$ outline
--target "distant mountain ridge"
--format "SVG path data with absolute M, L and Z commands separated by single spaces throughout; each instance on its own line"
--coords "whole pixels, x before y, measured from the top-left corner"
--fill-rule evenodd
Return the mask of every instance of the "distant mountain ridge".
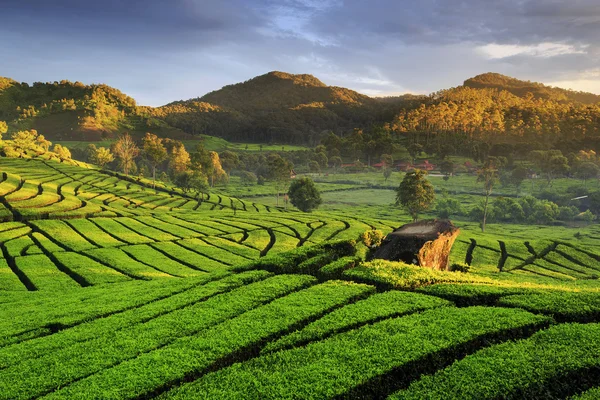
M 350 89 L 327 85 L 312 75 L 273 71 L 242 82 L 226 86 L 197 98 L 172 102 L 160 107 L 140 107 L 133 99 L 116 89 L 106 85 L 85 85 L 79 82 L 62 81 L 29 85 L 0 77 L 0 120 L 6 120 L 11 130 L 35 128 L 51 140 L 98 140 L 102 137 L 111 137 L 123 131 L 138 133 L 151 132 L 164 136 L 180 139 L 202 134 L 217 136 L 234 141 L 243 141 L 283 143 L 317 143 L 324 130 L 344 135 L 356 128 L 366 128 L 374 124 L 389 123 L 400 132 L 415 130 L 443 130 L 450 126 L 448 111 L 435 110 L 436 104 L 453 103 L 460 105 L 461 118 L 460 127 L 450 131 L 506 132 L 511 133 L 518 119 L 525 119 L 525 127 L 518 128 L 525 133 L 532 109 L 539 105 L 527 103 L 529 97 L 546 102 L 544 107 L 557 108 L 553 104 L 569 105 L 557 112 L 554 118 L 567 118 L 580 112 L 583 105 L 595 107 L 600 103 L 600 95 L 551 87 L 538 83 L 520 80 L 495 73 L 486 73 L 467 79 L 462 86 L 437 92 L 429 96 L 410 95 L 382 98 L 372 98 Z M 594 113 L 585 127 L 586 131 L 593 133 L 597 130 Z M 554 121 L 549 130 L 557 132 L 570 122 Z M 482 110 L 482 103 L 487 108 L 482 115 L 475 115 L 473 109 Z M 432 112 L 417 111 L 424 107 Z M 541 120 L 547 117 L 541 112 Z
M 377 113 L 381 108 L 377 100 L 349 89 L 326 85 L 314 76 L 305 74 L 295 75 L 277 71 L 273 71 L 241 83 L 226 86 L 219 90 L 211 92 L 199 98 L 174 102 L 154 110 L 154 115 L 173 125 L 194 133 L 215 134 L 230 140 L 244 140 L 274 142 L 305 143 L 312 137 L 316 137 L 322 130 L 346 130 L 367 124 L 378 119 Z
M 466 80 L 463 86 L 479 89 L 484 88 L 492 88 L 500 90 L 505 90 L 519 97 L 523 97 L 530 93 L 534 95 L 534 97 L 568 102 L 570 101 L 586 104 L 600 103 L 600 95 L 587 92 L 576 91 L 555 87 L 548 86 L 541 83 L 526 81 L 521 80 L 496 73 L 485 73 Z

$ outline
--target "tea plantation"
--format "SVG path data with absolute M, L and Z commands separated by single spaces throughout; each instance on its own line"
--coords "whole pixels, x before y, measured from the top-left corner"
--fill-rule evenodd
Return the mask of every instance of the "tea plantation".
M 387 233 L 408 220 L 406 215 L 390 221 L 368 213 L 332 212 L 300 213 L 214 193 L 201 199 L 162 184 L 152 189 L 152 182 L 97 170 L 83 163 L 1 158 L 0 169 L 0 399 L 361 399 L 503 399 L 600 398 L 600 229 L 596 224 L 580 230 L 578 237 L 551 228 L 507 225 L 482 233 L 467 223 L 452 250 L 451 262 L 471 265 L 470 272 L 438 272 L 386 261 L 362 262 L 366 249 L 354 241 L 372 227 Z

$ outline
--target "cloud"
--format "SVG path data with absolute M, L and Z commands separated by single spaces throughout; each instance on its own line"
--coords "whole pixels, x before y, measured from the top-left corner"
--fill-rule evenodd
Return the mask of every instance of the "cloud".
M 548 58 L 562 55 L 577 54 L 586 54 L 585 46 L 578 47 L 560 43 L 550 43 L 546 42 L 535 45 L 522 45 L 500 44 L 493 43 L 481 46 L 476 49 L 489 59 L 500 59 L 520 55 L 525 55 L 535 57 Z
M 3 0 L 0 15 L 0 52 L 3 56 L 1 74 L 28 81 L 71 79 L 86 82 L 106 82 L 136 96 L 140 103 L 156 105 L 183 98 L 197 97 L 224 85 L 246 80 L 271 70 L 313 74 L 328 84 L 347 87 L 370 94 L 414 92 L 426 93 L 458 85 L 471 76 L 490 71 L 541 82 L 575 82 L 594 81 L 596 77 L 580 76 L 581 71 L 594 71 L 600 63 L 600 45 L 597 41 L 600 23 L 600 3 L 596 0 L 429 0 L 270 0 L 115 0 L 93 1 L 71 0 Z

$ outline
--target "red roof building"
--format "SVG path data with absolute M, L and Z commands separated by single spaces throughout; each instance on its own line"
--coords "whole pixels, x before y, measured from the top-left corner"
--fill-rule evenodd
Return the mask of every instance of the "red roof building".
M 396 166 L 397 170 L 402 171 L 407 171 L 412 169 L 413 167 L 411 163 L 409 162 L 400 162 L 396 164 Z
M 424 162 L 414 165 L 414 168 L 417 169 L 428 171 L 431 171 L 435 169 L 435 164 L 431 164 L 428 160 L 425 160 Z

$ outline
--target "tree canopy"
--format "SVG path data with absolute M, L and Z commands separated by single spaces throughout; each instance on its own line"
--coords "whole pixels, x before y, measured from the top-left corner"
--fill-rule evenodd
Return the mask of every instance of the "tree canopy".
M 406 174 L 396 191 L 396 204 L 405 208 L 409 213 L 415 222 L 418 220 L 418 215 L 423 212 L 429 209 L 435 200 L 435 195 L 433 186 L 426 177 L 428 172 L 416 169 Z
M 303 177 L 293 181 L 289 188 L 288 194 L 290 201 L 295 207 L 304 212 L 310 212 L 318 208 L 322 201 L 320 194 L 313 181 L 307 177 Z

